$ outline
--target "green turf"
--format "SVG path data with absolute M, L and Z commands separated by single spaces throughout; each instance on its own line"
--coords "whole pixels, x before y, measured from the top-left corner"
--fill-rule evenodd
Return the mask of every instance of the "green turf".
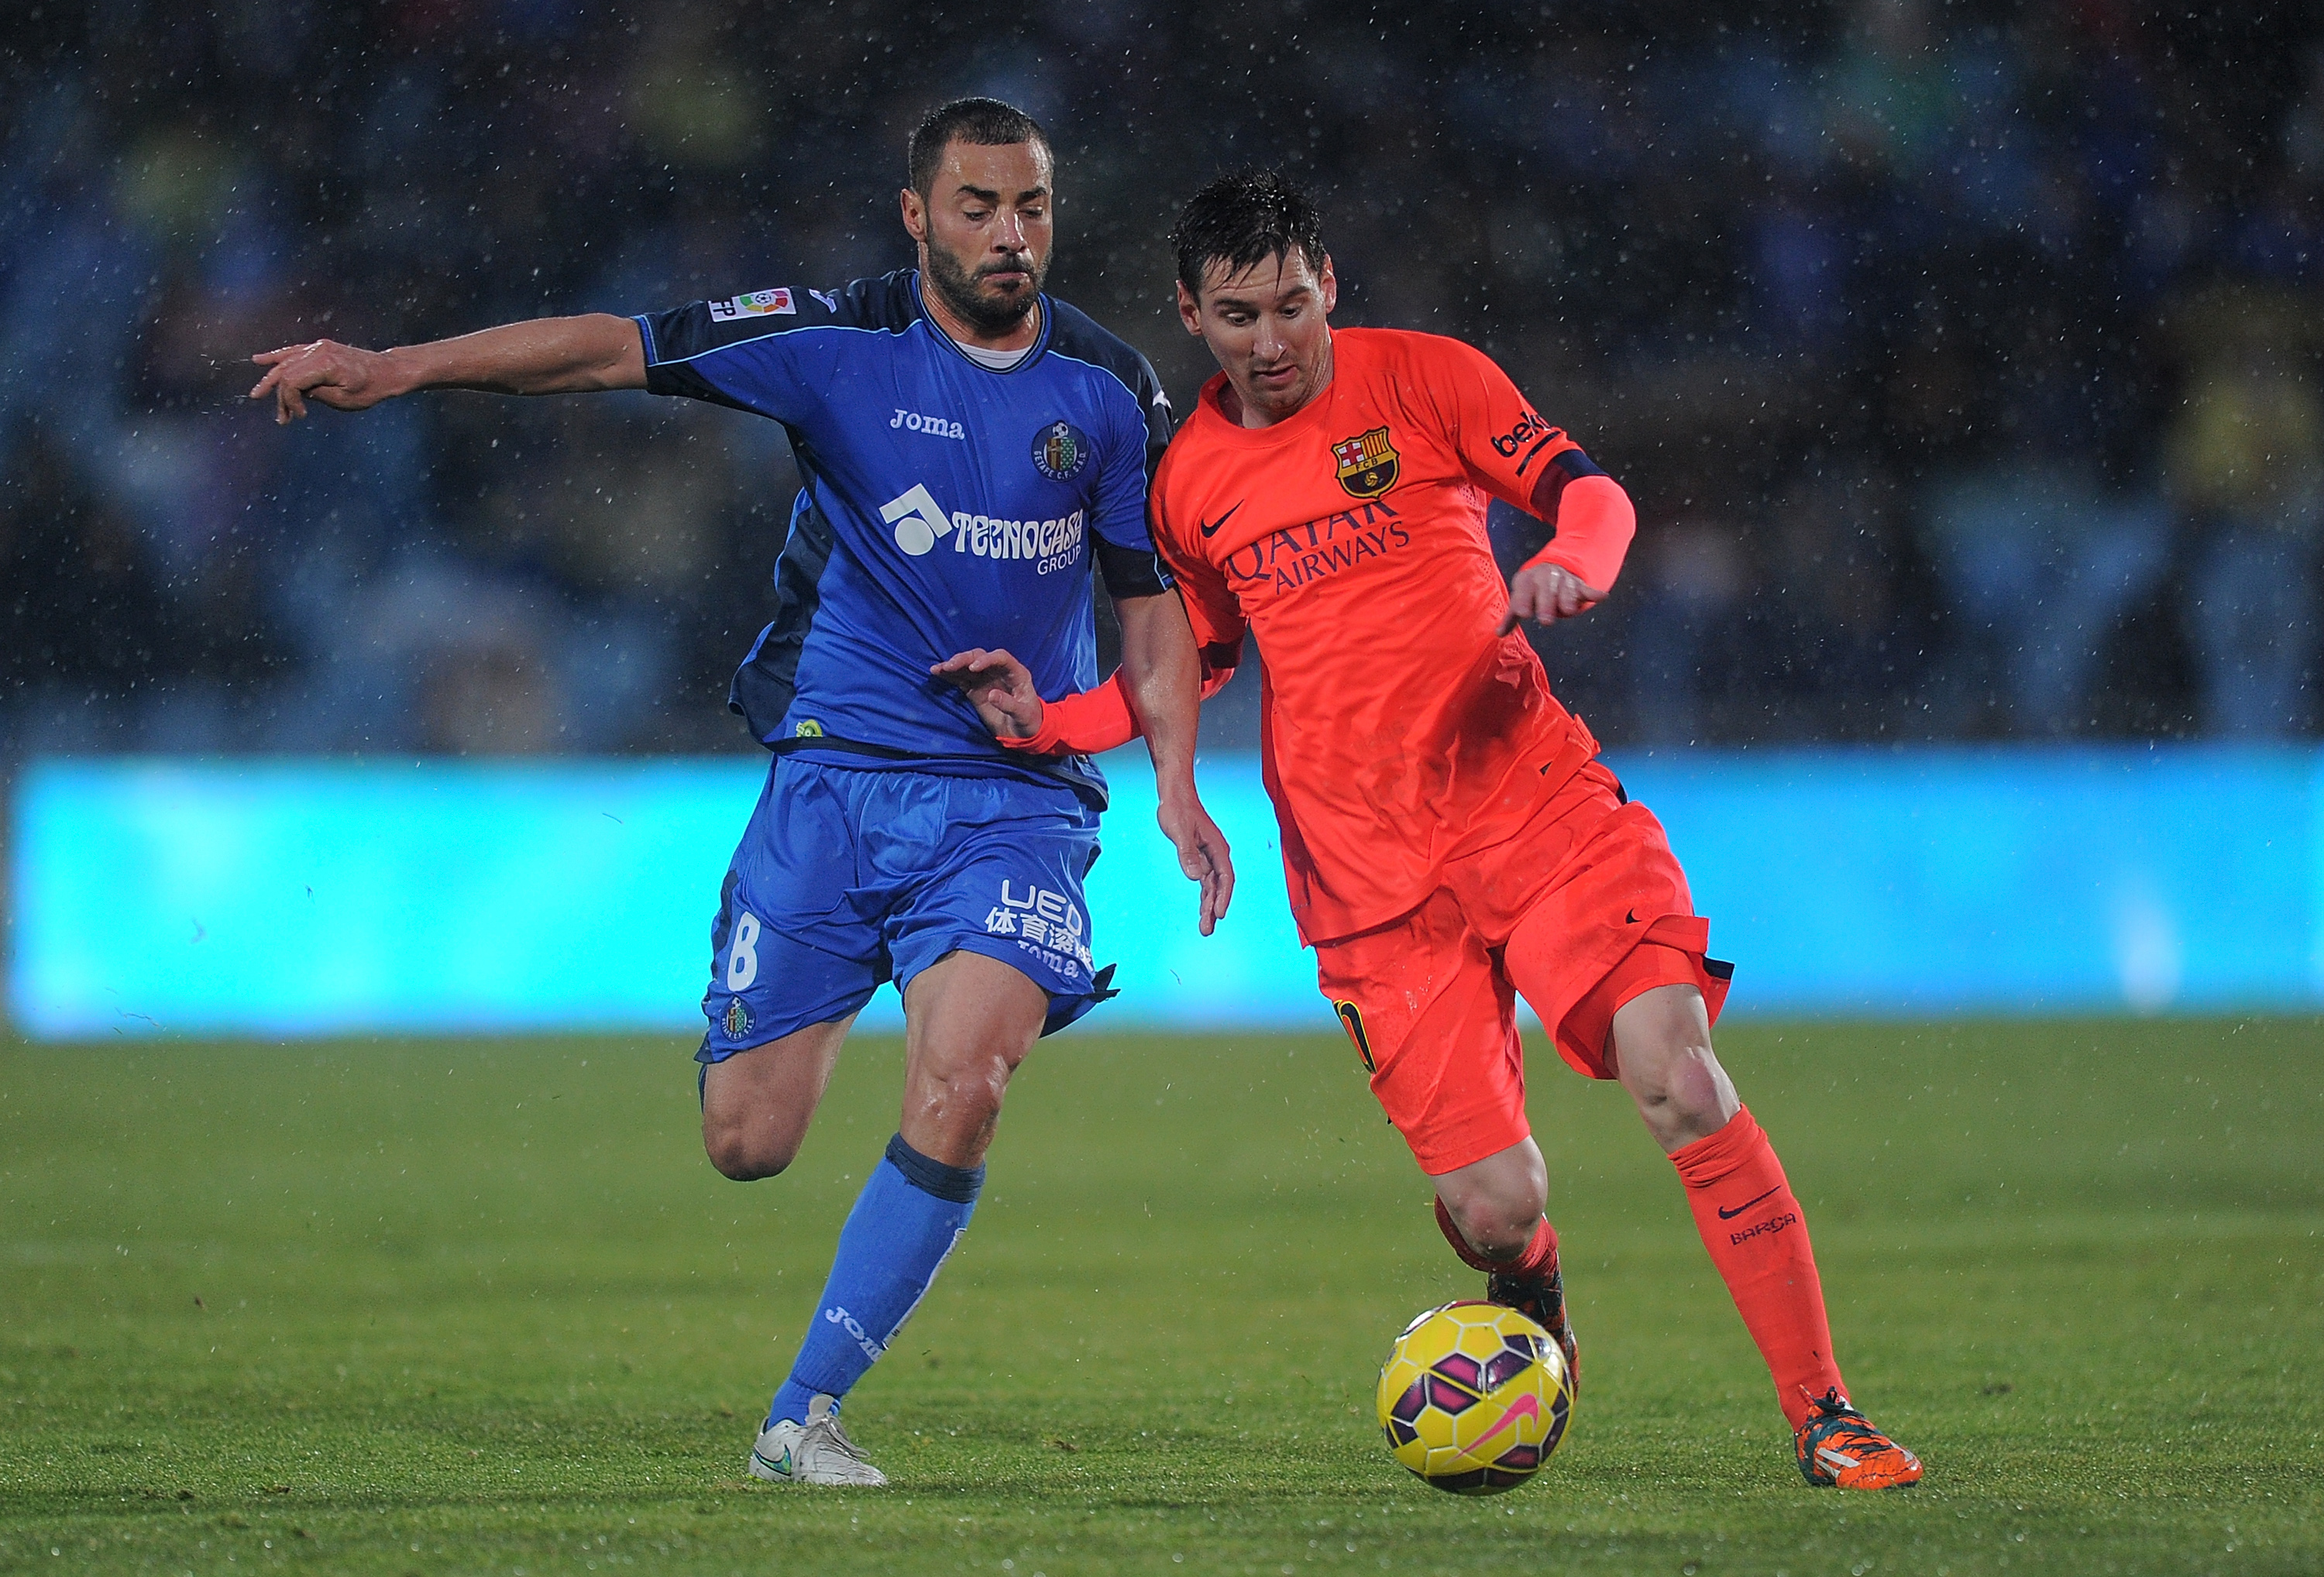
M 850 1402 L 850 1425 L 896 1480 L 884 1493 L 770 1489 L 739 1477 L 757 1413 L 809 1314 L 835 1226 L 893 1124 L 895 1043 L 857 1044 L 792 1175 L 746 1187 L 718 1180 L 700 1157 L 687 1048 L 667 1041 L 0 1047 L 0 1571 L 358 1572 L 2312 1572 L 2323 1568 L 2324 1029 L 2301 1023 L 1735 1028 L 1725 1054 L 1810 1207 L 1843 1361 L 1867 1409 L 1927 1457 L 1925 1487 L 1877 1498 L 1806 1489 L 1763 1372 L 1693 1234 L 1674 1182 L 1618 1093 L 1550 1069 L 1535 1093 L 1588 1381 L 1568 1443 L 1538 1481 L 1498 1500 L 1437 1496 L 1394 1466 L 1373 1429 L 1369 1385 L 1391 1335 L 1420 1306 L 1475 1289 L 1436 1239 L 1418 1179 L 1337 1038 L 1114 1039 L 1067 1035 L 1019 1075 L 975 1229 L 905 1336 Z

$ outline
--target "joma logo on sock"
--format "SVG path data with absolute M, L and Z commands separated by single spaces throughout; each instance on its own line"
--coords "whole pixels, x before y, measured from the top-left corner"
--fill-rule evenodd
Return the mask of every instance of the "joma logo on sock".
M 881 1345 L 869 1337 L 858 1321 L 843 1307 L 835 1305 L 824 1311 L 824 1317 L 827 1322 L 842 1326 L 872 1361 L 877 1361 L 884 1353 Z
M 1800 1220 L 1796 1213 L 1786 1213 L 1757 1224 L 1740 1232 L 1730 1234 L 1730 1245 L 1738 1246 L 1756 1236 L 1776 1234 Z

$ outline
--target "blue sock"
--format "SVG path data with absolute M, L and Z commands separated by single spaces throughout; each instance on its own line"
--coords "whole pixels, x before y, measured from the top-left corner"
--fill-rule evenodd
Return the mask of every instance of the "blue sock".
M 815 1320 L 788 1378 L 774 1396 L 768 1420 L 805 1422 L 812 1397 L 827 1394 L 837 1402 L 886 1350 L 920 1301 L 968 1224 L 983 1179 L 983 1167 L 963 1170 L 918 1153 L 898 1134 L 872 1174 L 843 1228 Z

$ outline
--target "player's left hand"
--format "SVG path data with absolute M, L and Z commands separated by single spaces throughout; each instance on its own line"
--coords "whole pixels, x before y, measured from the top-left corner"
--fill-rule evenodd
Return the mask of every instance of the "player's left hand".
M 1235 882 L 1227 840 L 1195 797 L 1190 792 L 1165 798 L 1157 813 L 1157 824 L 1177 850 L 1182 871 L 1189 879 L 1201 882 L 1199 932 L 1206 936 L 1212 934 L 1217 920 L 1226 914 Z
M 1497 632 L 1504 635 L 1515 629 L 1521 618 L 1546 623 L 1578 615 L 1603 601 L 1607 594 L 1586 584 L 1570 571 L 1554 564 L 1543 563 L 1526 566 L 1511 579 L 1509 604 Z
M 958 687 L 996 737 L 1028 739 L 1039 732 L 1046 709 L 1026 666 L 1005 650 L 970 649 L 931 667 L 931 674 Z

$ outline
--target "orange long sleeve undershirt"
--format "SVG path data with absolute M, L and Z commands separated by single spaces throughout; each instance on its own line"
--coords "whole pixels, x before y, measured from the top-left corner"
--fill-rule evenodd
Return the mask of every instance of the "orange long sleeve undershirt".
M 1041 755 L 1095 753 L 1120 746 L 1139 735 L 1120 669 L 1093 689 L 1045 702 L 1042 726 L 1034 735 L 1024 738 L 1001 737 L 998 742 L 1007 749 Z M 1231 678 L 1239 653 L 1209 647 L 1203 651 L 1200 698 L 1206 701 Z
M 1609 476 L 1597 473 L 1563 481 L 1548 510 L 1539 510 L 1540 495 L 1536 495 L 1537 511 L 1554 522 L 1555 537 L 1526 563 L 1526 567 L 1551 563 L 1565 569 L 1600 594 L 1611 590 L 1636 530 L 1636 510 L 1627 493 Z

